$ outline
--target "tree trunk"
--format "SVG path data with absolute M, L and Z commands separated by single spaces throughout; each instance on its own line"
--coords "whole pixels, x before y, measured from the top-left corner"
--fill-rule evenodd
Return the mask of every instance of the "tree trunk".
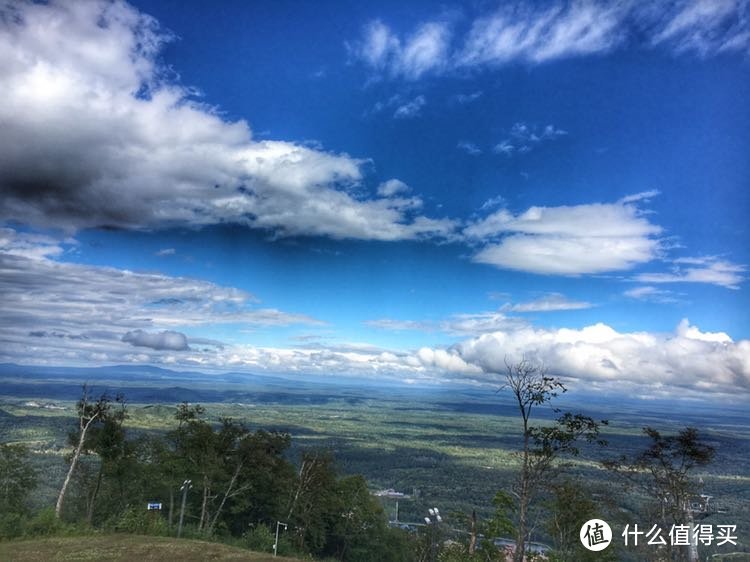
M 470 539 L 468 550 L 469 555 L 474 555 L 476 549 L 477 535 L 477 531 L 476 527 L 477 521 L 476 512 L 477 511 L 473 510 L 471 518 Z
M 95 487 L 89 500 L 89 503 L 87 511 L 87 522 L 89 526 L 92 525 L 95 502 L 99 492 L 103 474 L 104 465 L 100 458 L 100 465 L 98 473 Z
M 174 491 L 172 486 L 169 486 L 169 499 L 168 522 L 168 529 L 171 531 L 173 523 L 173 519 L 174 497 Z
M 81 431 L 78 444 L 74 452 L 69 469 L 60 492 L 56 503 L 55 512 L 56 518 L 60 519 L 65 495 L 73 474 L 82 452 L 85 441 L 86 433 L 91 424 L 95 421 L 99 414 L 95 414 L 95 415 L 84 424 L 82 419 L 80 423 Z
M 243 465 L 242 463 L 239 463 L 236 468 L 234 472 L 230 482 L 219 505 L 213 517 L 210 525 L 208 530 L 209 534 L 212 534 L 216 524 L 219 516 L 227 499 L 231 494 L 240 472 Z

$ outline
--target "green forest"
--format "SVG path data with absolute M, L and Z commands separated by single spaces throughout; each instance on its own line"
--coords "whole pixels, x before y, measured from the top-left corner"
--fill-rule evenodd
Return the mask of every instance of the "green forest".
M 666 430 L 551 408 L 567 390 L 562 383 L 535 365 L 523 362 L 509 367 L 502 390 L 510 399 L 500 415 L 451 411 L 403 400 L 325 400 L 308 405 L 214 403 L 206 404 L 183 402 L 176 405 L 129 404 L 126 393 L 98 393 L 84 385 L 79 400 L 61 405 L 5 396 L 0 404 L 0 540 L 37 540 L 46 536 L 88 536 L 109 533 L 204 539 L 282 556 L 345 561 L 477 561 L 545 559 L 563 561 L 610 560 L 693 560 L 689 546 L 624 546 L 620 531 L 626 523 L 654 523 L 666 531 L 685 522 L 734 523 L 737 545 L 697 543 L 701 558 L 743 553 L 747 501 L 735 492 L 746 487 L 747 475 L 721 476 L 713 470 L 716 461 L 731 436 L 672 423 Z M 608 520 L 616 533 L 606 552 L 585 550 L 578 534 L 586 520 Z M 730 511 L 692 506 L 707 484 L 712 494 L 724 492 Z M 407 493 L 374 495 L 379 488 L 395 488 Z M 734 454 L 743 458 L 743 439 Z

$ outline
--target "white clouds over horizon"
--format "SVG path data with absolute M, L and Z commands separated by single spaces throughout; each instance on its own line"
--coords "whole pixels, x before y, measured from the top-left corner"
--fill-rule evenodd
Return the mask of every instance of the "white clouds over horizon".
M 455 227 L 452 221 L 415 215 L 413 206 L 389 198 L 371 199 L 354 194 L 363 179 L 362 160 L 291 142 L 255 140 L 246 121 L 227 122 L 216 109 L 195 100 L 194 91 L 166 78 L 167 72 L 156 63 L 163 44 L 172 38 L 152 19 L 121 0 L 88 2 L 12 3 L 0 7 L 0 86 L 5 94 L 0 113 L 4 133 L 0 139 L 0 219 L 21 220 L 36 227 L 57 228 L 70 232 L 91 226 L 142 229 L 234 223 L 268 230 L 279 236 L 309 235 L 345 239 L 403 240 L 449 235 Z M 412 64 L 420 64 L 416 54 Z
M 218 326 L 235 325 L 240 334 L 242 327 L 325 326 L 309 316 L 260 307 L 256 299 L 246 291 L 192 278 L 57 261 L 75 241 L 55 244 L 51 238 L 4 229 L 0 253 L 0 291 L 3 295 L 2 323 L 0 327 L 0 361 L 62 366 L 136 363 L 216 370 L 235 369 L 282 373 L 321 374 L 420 380 L 434 382 L 461 380 L 487 382 L 503 371 L 505 359 L 526 356 L 545 362 L 555 373 L 588 388 L 623 389 L 676 397 L 701 393 L 742 395 L 750 392 L 750 340 L 733 341 L 725 332 L 705 332 L 683 319 L 672 335 L 649 332 L 621 333 L 603 322 L 578 329 L 539 327 L 505 312 L 548 312 L 588 308 L 591 303 L 571 300 L 558 293 L 549 293 L 531 301 L 505 305 L 498 311 L 456 314 L 439 321 L 401 321 L 384 319 L 368 323 L 372 327 L 395 332 L 406 330 L 438 331 L 464 339 L 447 348 L 437 346 L 418 349 L 390 349 L 362 342 L 355 344 L 330 343 L 290 347 L 252 345 L 246 341 L 220 342 L 213 337 Z
M 439 351 L 426 348 L 417 354 L 425 365 L 472 378 L 477 377 L 478 370 L 491 379 L 505 372 L 506 361 L 517 361 L 524 357 L 545 363 L 555 375 L 565 377 L 588 388 L 632 390 L 646 394 L 678 397 L 682 394 L 719 393 L 723 394 L 746 393 L 750 392 L 750 340 L 734 342 L 725 333 L 704 333 L 684 319 L 680 322 L 674 334 L 659 334 L 644 332 L 621 333 L 602 323 L 578 329 L 552 329 L 528 327 L 516 330 L 488 333 Z
M 361 41 L 347 44 L 351 53 L 377 74 L 414 81 L 428 74 L 441 74 L 481 67 L 490 67 L 513 63 L 539 64 L 558 59 L 605 54 L 627 45 L 651 48 L 663 48 L 676 54 L 692 54 L 703 58 L 724 53 L 748 54 L 750 50 L 750 31 L 748 24 L 750 5 L 746 0 L 685 0 L 669 3 L 651 3 L 646 0 L 595 2 L 582 0 L 574 2 L 556 2 L 538 5 L 519 3 L 503 4 L 494 12 L 481 14 L 470 21 L 469 30 L 458 37 L 448 21 L 434 20 L 419 24 L 412 33 L 402 37 L 380 20 L 372 21 L 364 27 Z

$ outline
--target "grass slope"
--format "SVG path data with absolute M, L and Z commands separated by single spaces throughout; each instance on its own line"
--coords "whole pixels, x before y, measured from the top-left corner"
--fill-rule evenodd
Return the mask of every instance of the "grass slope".
M 111 534 L 95 536 L 61 537 L 5 542 L 0 542 L 0 560 L 5 562 L 76 561 L 158 561 L 177 560 L 181 562 L 222 561 L 226 560 L 256 562 L 299 562 L 298 559 L 280 557 L 274 558 L 271 554 L 251 552 L 243 549 L 205 541 L 122 534 Z

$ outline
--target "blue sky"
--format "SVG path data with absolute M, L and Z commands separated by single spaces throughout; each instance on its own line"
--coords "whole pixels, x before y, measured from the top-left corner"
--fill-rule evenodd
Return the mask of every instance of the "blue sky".
M 509 358 L 531 357 L 544 362 L 575 386 L 630 389 L 639 395 L 737 396 L 750 389 L 750 326 L 746 280 L 750 256 L 750 158 L 750 4 L 744 0 L 686 1 L 664 5 L 633 1 L 607 3 L 411 3 L 173 2 L 9 3 L 0 19 L 0 82 L 9 99 L 0 111 L 0 249 L 5 318 L 0 333 L 0 360 L 31 364 L 80 365 L 139 363 L 185 368 L 380 377 L 410 381 L 491 380 Z

